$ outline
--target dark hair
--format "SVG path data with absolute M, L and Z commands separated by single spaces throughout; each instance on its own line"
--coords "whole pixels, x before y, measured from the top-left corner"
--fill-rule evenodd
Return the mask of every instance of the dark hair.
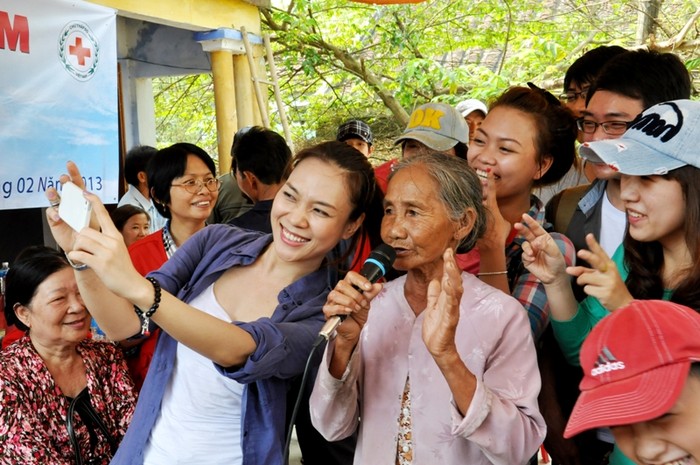
M 156 209 L 164 218 L 171 218 L 171 214 L 166 205 L 171 201 L 170 193 L 171 185 L 174 179 L 184 175 L 187 165 L 187 160 L 189 155 L 195 156 L 204 162 L 214 176 L 216 173 L 216 167 L 211 157 L 201 148 L 193 144 L 180 142 L 159 150 L 152 158 L 147 167 L 147 176 L 149 181 L 149 185 Z
M 566 174 L 571 167 L 575 159 L 575 143 L 578 133 L 573 113 L 559 102 L 557 98 L 548 92 L 533 85 L 530 87 L 512 87 L 495 100 L 492 104 L 490 110 L 500 106 L 512 108 L 527 114 L 531 117 L 536 126 L 535 144 L 537 151 L 537 161 L 540 165 L 546 157 L 552 157 L 552 164 L 545 174 L 533 182 L 534 187 L 556 183 Z
M 449 148 L 454 149 L 454 155 L 458 158 L 463 160 L 467 160 L 468 149 L 468 145 L 465 143 L 459 141 L 453 146 Z M 420 143 L 423 147 L 421 151 L 417 154 L 421 155 L 435 152 L 435 150 L 431 148 L 422 142 L 416 139 L 405 139 L 401 141 L 401 150 L 403 154 L 405 146 L 408 142 L 410 140 Z M 445 153 L 448 149 L 444 152 L 439 153 Z
M 476 214 L 475 224 L 469 234 L 462 239 L 456 248 L 457 253 L 465 253 L 469 251 L 475 246 L 477 241 L 485 232 L 487 221 L 487 211 L 483 204 L 483 190 L 481 182 L 474 170 L 465 161 L 441 152 L 432 151 L 407 159 L 403 159 L 397 163 L 389 176 L 389 182 L 396 173 L 405 168 L 417 165 L 423 165 L 435 183 L 438 195 L 446 209 L 452 222 L 459 223 L 463 220 L 464 214 L 467 209 L 473 209 Z
M 116 228 L 121 232 L 125 225 L 128 220 L 132 217 L 139 214 L 145 214 L 150 222 L 150 217 L 146 211 L 139 207 L 127 204 L 117 208 L 110 213 L 110 216 Z
M 679 182 L 686 203 L 685 208 L 684 237 L 692 259 L 692 264 L 690 268 L 680 272 L 682 278 L 679 284 L 673 292 L 671 300 L 678 303 L 700 310 L 700 235 L 696 232 L 700 221 L 700 169 L 689 165 L 671 171 L 663 177 Z M 662 247 L 658 241 L 642 242 L 633 239 L 627 231 L 623 240 L 624 252 L 624 262 L 629 271 L 626 283 L 631 294 L 637 299 L 659 299 L 663 298 L 664 288 L 662 277 L 664 264 Z
M 691 90 L 691 82 L 689 73 L 681 60 L 675 54 L 644 50 L 628 51 L 613 58 L 603 67 L 595 83 L 587 94 L 586 104 L 597 90 L 604 90 L 642 101 L 642 107 L 647 108 L 655 104 L 667 101 L 690 98 Z
M 320 160 L 338 167 L 346 172 L 345 180 L 347 189 L 350 194 L 349 200 L 353 208 L 349 216 L 349 221 L 355 221 L 364 213 L 365 219 L 351 240 L 338 262 L 343 264 L 351 254 L 356 251 L 358 243 L 363 243 L 367 238 L 372 248 L 381 243 L 380 230 L 383 213 L 383 193 L 376 183 L 373 167 L 367 158 L 360 152 L 343 142 L 335 141 L 327 141 L 299 151 L 295 156 L 292 163 L 294 167 L 298 166 L 302 161 L 313 158 Z M 354 260 L 358 260 L 362 257 L 356 256 Z M 354 263 L 349 268 L 353 268 Z
M 576 84 L 580 87 L 594 84 L 601 70 L 610 59 L 627 51 L 623 47 L 617 46 L 600 46 L 585 53 L 571 64 L 565 73 L 563 89 L 566 93 L 572 84 Z
M 277 184 L 288 177 L 292 155 L 290 150 L 283 137 L 274 131 L 258 126 L 249 127 L 245 132 L 239 131 L 234 138 L 231 154 L 232 159 L 231 169 L 234 174 L 238 169 L 242 172 L 248 171 L 252 173 L 263 183 L 268 185 Z
M 127 152 L 124 163 L 124 176 L 127 183 L 137 188 L 139 184 L 138 174 L 143 171 L 143 172 L 147 171 L 147 167 L 149 160 L 156 154 L 157 149 L 153 147 L 145 145 L 140 145 L 133 148 Z
M 696 376 L 694 377 L 700 378 L 700 362 L 692 362 L 690 368 L 689 375 Z M 695 309 L 696 311 L 700 309 L 696 308 Z
M 455 156 L 460 159 L 465 160 L 467 160 L 468 145 L 465 143 L 461 142 L 457 142 L 457 144 L 453 147 L 455 152 Z M 476 110 L 479 111 L 481 110 Z
M 15 304 L 29 305 L 36 293 L 39 286 L 51 275 L 70 266 L 64 255 L 60 252 L 45 246 L 30 246 L 21 251 L 6 276 L 6 288 L 4 313 L 7 324 L 14 324 L 18 329 L 25 331 L 29 328 L 17 318 L 14 309 Z

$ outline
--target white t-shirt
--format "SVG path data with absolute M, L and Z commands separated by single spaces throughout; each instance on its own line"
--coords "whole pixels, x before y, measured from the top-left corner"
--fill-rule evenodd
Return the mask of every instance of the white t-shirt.
M 242 465 L 241 430 L 241 402 L 244 386 L 222 375 L 215 370 L 213 362 L 178 342 L 174 369 L 165 391 L 160 412 L 146 447 L 144 465 L 176 465 L 181 464 Z M 189 304 L 227 322 L 232 321 L 215 298 L 212 284 Z
M 601 229 L 599 243 L 610 258 L 620 245 L 624 237 L 626 225 L 626 212 L 616 209 L 609 200 L 607 193 L 604 193 L 602 202 L 601 221 Z

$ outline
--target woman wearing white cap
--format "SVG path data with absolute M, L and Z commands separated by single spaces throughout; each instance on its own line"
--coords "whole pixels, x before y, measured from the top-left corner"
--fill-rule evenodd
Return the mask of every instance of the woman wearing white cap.
M 475 137 L 476 131 L 483 121 L 488 112 L 486 105 L 481 101 L 477 99 L 468 99 L 457 104 L 456 109 L 462 116 L 469 127 L 469 143 L 471 143 Z

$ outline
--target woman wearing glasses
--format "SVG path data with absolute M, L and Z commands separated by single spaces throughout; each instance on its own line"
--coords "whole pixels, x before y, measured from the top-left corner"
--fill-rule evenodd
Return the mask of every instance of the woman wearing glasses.
M 159 213 L 168 220 L 165 227 L 130 246 L 129 251 L 135 267 L 142 275 L 159 268 L 189 238 L 204 227 L 218 197 L 219 181 L 216 176 L 216 168 L 212 159 L 204 150 L 193 144 L 185 143 L 177 143 L 169 147 L 159 150 L 147 167 L 147 174 L 152 197 Z
M 163 228 L 136 242 L 129 246 L 129 254 L 136 270 L 144 277 L 150 272 L 158 269 L 194 234 L 204 228 L 218 197 L 219 181 L 215 175 L 216 169 L 213 160 L 204 150 L 193 144 L 187 143 L 178 143 L 157 152 L 147 166 L 147 176 L 151 193 L 156 209 L 167 221 Z M 158 331 L 153 331 L 149 337 L 125 343 L 127 360 L 132 377 L 138 389 L 140 389 L 152 358 Z

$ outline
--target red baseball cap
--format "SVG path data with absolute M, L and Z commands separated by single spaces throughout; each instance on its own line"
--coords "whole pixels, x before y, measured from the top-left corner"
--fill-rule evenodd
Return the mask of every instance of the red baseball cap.
M 664 414 L 674 405 L 684 386 L 692 363 L 700 359 L 700 314 L 690 308 L 666 301 L 652 300 L 635 300 L 628 305 L 615 311 L 595 326 L 583 344 L 580 357 L 584 375 L 580 385 L 581 393 L 570 416 L 564 435 L 568 438 L 588 429 L 631 424 L 651 420 Z

